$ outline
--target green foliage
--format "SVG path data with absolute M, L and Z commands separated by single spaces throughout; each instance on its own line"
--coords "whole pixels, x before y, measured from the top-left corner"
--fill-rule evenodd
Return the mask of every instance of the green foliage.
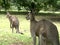
M 60 0 L 58 0 L 57 3 L 57 7 L 56 7 L 58 11 L 60 8 Z
M 2 8 L 4 8 L 6 10 L 10 8 L 10 0 L 2 0 L 2 6 L 1 4 Z
M 44 9 L 44 10 L 55 10 L 57 6 L 57 0 L 22 0 L 20 1 L 20 0 L 14 0 L 14 2 L 19 9 L 21 5 L 22 6 L 25 7 L 27 10 L 31 10 L 33 7 L 31 6 L 34 5 L 34 10 L 36 10 L 37 13 L 40 10 Z M 33 5 L 32 3 L 34 3 Z M 32 5 L 31 5 L 32 4 Z
M 2 5 L 1 7 L 2 3 L 2 0 L 0 0 L 0 11 L 2 7 Z
M 21 10 L 21 7 L 23 7 L 27 10 L 31 10 L 33 8 L 31 4 L 34 3 L 33 5 L 35 5 L 34 8 L 34 9 L 37 13 L 39 10 L 54 10 L 58 7 L 56 6 L 60 7 L 60 0 L 0 0 L 0 6 L 2 6 L 5 10 L 9 9 L 11 5 L 16 6 L 18 10 Z
M 60 6 L 60 1 L 57 1 L 57 5 Z
M 2 0 L 0 0 L 0 7 L 2 3 Z

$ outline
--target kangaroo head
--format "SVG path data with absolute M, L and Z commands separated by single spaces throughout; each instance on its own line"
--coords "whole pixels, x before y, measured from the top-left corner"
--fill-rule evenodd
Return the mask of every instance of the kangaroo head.
M 32 19 L 31 15 L 31 11 L 30 13 L 29 11 L 26 17 L 27 20 L 31 20 Z
M 8 12 L 7 11 L 6 17 L 9 18 L 11 17 L 10 13 Z

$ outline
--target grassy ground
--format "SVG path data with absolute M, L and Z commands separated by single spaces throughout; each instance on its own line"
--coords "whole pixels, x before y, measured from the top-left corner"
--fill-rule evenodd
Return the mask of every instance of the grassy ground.
M 29 25 L 30 27 L 29 21 L 28 21 L 24 18 L 27 16 L 23 15 L 15 15 L 18 17 L 20 24 L 20 31 L 24 33 L 24 35 L 19 34 L 18 35 L 14 29 L 14 33 L 12 33 L 12 31 L 9 26 L 9 22 L 7 18 L 6 19 L 6 15 L 2 14 L 0 14 L 0 45 L 32 45 L 32 38 L 30 38 L 31 36 L 29 30 Z M 53 22 L 57 27 L 59 32 L 60 32 L 60 27 L 59 29 L 60 25 L 59 22 Z M 37 16 L 37 19 L 41 17 Z

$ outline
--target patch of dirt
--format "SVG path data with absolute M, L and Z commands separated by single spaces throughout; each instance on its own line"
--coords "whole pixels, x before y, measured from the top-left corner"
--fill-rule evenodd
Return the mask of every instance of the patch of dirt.
M 18 42 L 10 44 L 11 45 L 24 45 L 24 43 L 22 42 Z

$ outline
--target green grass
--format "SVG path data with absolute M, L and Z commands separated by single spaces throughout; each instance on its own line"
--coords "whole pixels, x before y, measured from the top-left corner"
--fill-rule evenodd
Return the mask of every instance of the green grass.
M 6 17 L 6 15 L 2 15 L 1 13 L 0 18 L 0 45 L 9 45 L 15 43 L 19 43 L 17 42 L 22 43 L 20 42 L 24 43 L 24 45 L 26 44 L 27 45 L 29 44 L 30 42 L 31 44 L 31 40 L 32 41 L 30 37 L 31 37 L 29 30 L 29 21 L 28 21 L 24 18 L 27 16 L 21 15 L 17 15 L 18 18 L 20 23 L 19 26 L 20 24 L 19 30 L 20 28 L 20 31 L 24 33 L 24 35 L 18 34 L 17 34 L 15 29 L 14 28 L 14 33 L 12 33 L 12 30 L 10 28 L 9 21 Z M 29 43 L 28 44 L 26 43 L 28 42 Z M 30 41 L 29 41 L 29 40 L 30 40 Z
M 14 45 L 14 44 L 18 44 L 19 45 L 19 44 L 23 44 L 23 45 L 32 45 L 32 38 L 30 38 L 32 36 L 30 35 L 29 27 L 30 27 L 29 21 L 26 20 L 25 17 L 26 17 L 25 15 L 14 15 L 18 17 L 20 23 L 19 25 L 20 25 L 20 28 L 19 28 L 21 32 L 23 32 L 24 33 L 24 35 L 18 34 L 16 33 L 16 30 L 14 30 L 14 33 L 12 33 L 12 30 L 10 29 L 10 26 L 9 26 L 9 20 L 6 18 L 6 15 L 3 14 L 0 14 L 0 45 Z M 60 25 L 59 22 L 53 22 L 57 27 L 59 32 L 60 32 L 60 28 L 59 27 L 60 27 Z M 41 17 L 37 16 L 37 19 Z M 60 33 L 59 34 L 60 34 Z

